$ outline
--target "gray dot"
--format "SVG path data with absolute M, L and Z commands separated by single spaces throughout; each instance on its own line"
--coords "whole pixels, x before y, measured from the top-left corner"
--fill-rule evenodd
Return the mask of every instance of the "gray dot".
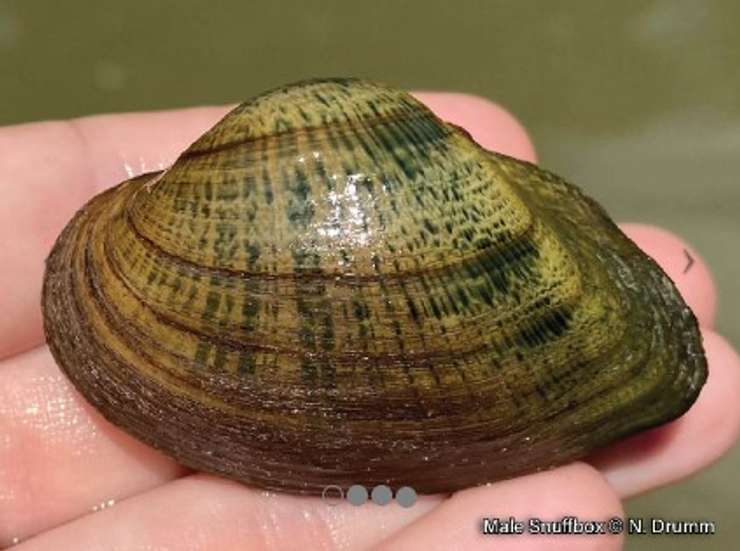
M 337 506 L 344 497 L 342 488 L 336 485 L 328 485 L 323 489 L 321 497 L 326 504 L 330 506 Z
M 396 500 L 399 505 L 405 508 L 411 507 L 416 501 L 417 495 L 414 489 L 408 486 L 405 486 L 397 490 L 396 495 Z
M 392 491 L 388 486 L 384 485 L 379 485 L 374 487 L 371 494 L 372 501 L 378 505 L 387 505 L 391 501 L 392 497 Z
M 353 505 L 358 506 L 363 504 L 367 501 L 368 497 L 368 491 L 364 486 L 355 484 L 351 486 L 348 490 L 346 495 L 349 502 Z

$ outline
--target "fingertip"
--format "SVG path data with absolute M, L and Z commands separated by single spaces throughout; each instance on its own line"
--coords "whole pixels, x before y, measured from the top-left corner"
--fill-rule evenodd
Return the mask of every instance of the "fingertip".
M 513 157 L 532 162 L 536 162 L 536 155 L 533 143 L 523 125 L 509 112 L 499 105 L 483 97 L 467 93 L 419 91 L 412 94 L 424 103 L 442 119 L 465 128 L 479 144 L 487 149 L 500 152 Z
M 737 353 L 725 339 L 711 330 L 703 328 L 704 347 L 707 359 L 709 376 L 696 401 L 686 414 L 673 422 L 623 441 L 600 452 L 592 460 L 605 474 L 610 483 L 622 497 L 633 496 L 682 479 L 706 467 L 717 460 L 735 444 L 740 436 L 740 402 L 736 399 L 740 392 L 740 359 Z
M 710 329 L 703 328 L 702 333 L 709 374 L 707 381 L 698 399 L 699 404 L 694 415 L 690 419 L 695 436 L 701 435 L 703 453 L 694 466 L 697 470 L 717 460 L 740 439 L 740 403 L 737 399 L 740 394 L 740 356 L 730 343 L 722 336 Z M 687 441 L 687 447 L 692 443 Z
M 693 311 L 702 326 L 713 328 L 716 311 L 716 288 L 708 265 L 697 251 L 683 239 L 668 230 L 650 225 L 632 223 L 620 225 L 623 230 L 639 247 L 659 264 L 676 285 L 683 298 Z

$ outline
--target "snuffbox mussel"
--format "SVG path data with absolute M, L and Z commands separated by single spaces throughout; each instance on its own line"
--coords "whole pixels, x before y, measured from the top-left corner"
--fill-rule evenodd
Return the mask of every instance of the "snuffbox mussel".
M 140 175 L 94 197 L 69 221 L 47 260 L 42 302 L 46 337 L 56 361 L 78 389 L 108 420 L 186 465 L 268 489 L 319 495 L 327 485 L 410 486 L 420 493 L 445 492 L 567 463 L 611 442 L 678 417 L 694 402 L 706 378 L 706 365 L 696 319 L 664 272 L 618 229 L 598 204 L 558 177 L 533 165 L 482 148 L 462 129 L 444 122 L 406 92 L 363 80 L 326 78 L 278 88 L 239 105 L 193 144 L 166 171 Z

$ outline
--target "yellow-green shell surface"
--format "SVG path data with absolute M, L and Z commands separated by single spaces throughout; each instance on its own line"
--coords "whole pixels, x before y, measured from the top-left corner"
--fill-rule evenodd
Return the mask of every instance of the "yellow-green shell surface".
M 60 236 L 48 260 L 43 299 L 46 335 L 57 362 L 83 395 L 113 423 L 190 466 L 266 488 L 319 495 L 326 485 L 410 485 L 420 493 L 448 491 L 562 464 L 623 437 L 678 417 L 693 403 L 707 375 L 697 322 L 668 277 L 616 227 L 601 208 L 575 187 L 533 165 L 482 149 L 461 129 L 443 122 L 406 92 L 350 78 L 304 82 L 274 90 L 241 104 L 185 151 L 168 171 L 136 177 L 95 197 L 79 211 Z

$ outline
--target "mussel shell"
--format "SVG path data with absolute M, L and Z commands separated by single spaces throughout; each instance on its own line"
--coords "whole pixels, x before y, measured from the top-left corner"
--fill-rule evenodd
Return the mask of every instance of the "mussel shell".
M 265 93 L 239 106 L 199 139 L 166 172 L 137 176 L 95 197 L 78 212 L 59 237 L 47 261 L 42 302 L 47 339 L 55 359 L 80 392 L 114 424 L 189 466 L 269 489 L 319 495 L 327 485 L 410 486 L 420 493 L 444 492 L 540 470 L 580 458 L 595 448 L 678 417 L 694 402 L 706 378 L 706 365 L 696 319 L 664 272 L 617 228 L 601 207 L 570 184 L 537 166 L 482 149 L 462 130 L 445 123 L 407 93 L 363 80 L 333 79 L 299 83 Z

